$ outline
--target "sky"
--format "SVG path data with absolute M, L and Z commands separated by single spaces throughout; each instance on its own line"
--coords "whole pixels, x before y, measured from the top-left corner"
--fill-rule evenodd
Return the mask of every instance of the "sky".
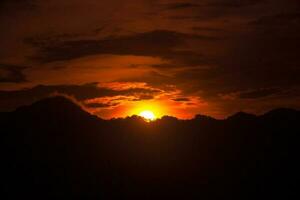
M 197 114 L 208 115 L 217 118 L 224 118 L 236 112 L 241 111 L 259 114 L 278 107 L 300 108 L 300 0 L 142 0 L 19 0 L 2 0 L 0 4 L 0 91 L 0 111 L 11 111 L 22 105 L 26 105 L 43 98 L 57 94 L 71 97 L 88 111 L 105 119 L 124 117 L 139 113 L 144 110 L 152 110 L 158 117 L 169 115 L 184 119 L 192 118 Z

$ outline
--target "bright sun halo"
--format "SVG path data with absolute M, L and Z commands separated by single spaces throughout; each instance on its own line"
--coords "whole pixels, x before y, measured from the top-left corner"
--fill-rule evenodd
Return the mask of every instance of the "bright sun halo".
M 147 111 L 143 111 L 138 115 L 140 116 L 144 118 L 144 119 L 148 121 L 152 121 L 156 119 L 156 117 L 152 111 L 146 110 Z

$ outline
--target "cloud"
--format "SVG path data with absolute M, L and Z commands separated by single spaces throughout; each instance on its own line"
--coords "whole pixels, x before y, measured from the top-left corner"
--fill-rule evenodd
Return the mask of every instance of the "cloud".
M 187 21 L 197 21 L 206 22 L 212 20 L 219 20 L 227 23 L 227 20 L 234 20 L 239 18 L 242 19 L 248 16 L 253 17 L 253 13 L 260 12 L 258 8 L 263 6 L 262 3 L 267 2 L 264 0 L 209 0 L 205 1 L 202 1 L 201 4 L 197 4 L 193 7 L 194 9 L 187 12 L 173 12 L 166 16 L 169 19 Z
M 53 94 L 62 94 L 67 95 L 73 97 L 79 101 L 86 101 L 91 99 L 95 99 L 103 97 L 116 97 L 121 96 L 128 97 L 131 99 L 137 99 L 139 100 L 150 99 L 150 96 L 156 95 L 162 92 L 161 90 L 153 88 L 147 87 L 143 88 L 141 87 L 131 88 L 127 88 L 119 90 L 99 86 L 98 83 L 87 83 L 89 84 L 77 85 L 39 85 L 32 88 L 23 89 L 19 90 L 5 91 L 0 91 L 0 110 L 10 110 L 14 109 L 20 105 L 29 104 L 39 99 L 41 99 Z M 92 104 L 92 106 L 96 106 L 96 104 Z
M 256 5 L 264 2 L 267 0 L 210 0 L 212 1 L 207 1 L 209 2 L 205 5 L 208 6 L 216 7 L 231 8 L 235 8 L 246 7 Z
M 185 2 L 172 3 L 166 4 L 162 4 L 165 9 L 168 10 L 175 10 L 191 8 L 197 8 L 201 9 L 209 7 L 218 8 L 238 8 L 251 6 L 259 4 L 263 2 L 265 2 L 265 0 L 210 0 L 206 1 L 202 1 L 201 4 L 197 3 Z
M 107 108 L 112 106 L 114 105 L 102 103 L 86 103 L 85 106 L 89 108 Z M 118 104 L 113 104 L 116 105 Z
M 162 6 L 167 10 L 175 10 L 180 9 L 193 8 L 198 7 L 201 5 L 193 3 L 188 3 L 182 2 L 180 3 L 175 3 L 163 4 Z
M 300 25 L 299 21 L 300 17 L 298 12 L 285 12 L 278 14 L 268 15 L 264 17 L 260 17 L 248 24 L 244 24 L 247 30 L 236 32 L 225 29 L 226 33 L 230 33 L 235 36 L 227 39 L 225 45 L 220 40 L 219 47 L 205 46 L 208 48 L 221 49 L 224 51 L 208 59 L 207 55 L 203 54 L 204 60 L 211 60 L 211 62 L 207 62 L 209 67 L 205 69 L 199 68 L 187 68 L 182 70 L 178 70 L 174 77 L 177 81 L 178 85 L 184 85 L 180 88 L 185 91 L 198 92 L 203 97 L 216 97 L 221 93 L 230 93 L 238 91 L 247 91 L 241 95 L 244 99 L 248 98 L 257 99 L 269 93 L 276 92 L 269 90 L 262 90 L 259 88 L 296 87 L 300 86 L 300 79 L 298 78 L 300 74 L 300 62 L 298 54 L 300 45 L 300 39 L 299 35 Z M 281 95 L 276 97 L 280 99 Z
M 48 62 L 68 60 L 92 55 L 101 54 L 126 55 L 149 56 L 156 56 L 168 58 L 173 58 L 177 56 L 181 56 L 191 55 L 192 52 L 188 51 L 181 51 L 175 49 L 185 45 L 187 40 L 202 40 L 207 41 L 219 39 L 219 38 L 202 35 L 189 34 L 165 30 L 156 30 L 148 32 L 140 33 L 134 35 L 115 37 L 110 37 L 98 40 L 81 40 L 59 41 L 53 41 L 48 39 L 44 40 L 39 38 L 28 38 L 24 41 L 39 49 L 38 53 L 34 58 L 42 62 Z
M 147 100 L 154 99 L 154 96 L 153 95 L 143 94 L 141 95 L 137 98 L 132 101 L 136 101 Z
M 240 93 L 239 97 L 243 99 L 253 99 L 266 97 L 272 95 L 277 94 L 281 91 L 279 89 L 273 88 L 268 88 L 264 89 L 259 89 L 251 91 L 244 92 Z
M 87 83 L 89 84 L 77 85 L 39 85 L 32 88 L 19 90 L 15 91 L 0 91 L 0 98 L 20 98 L 28 96 L 37 97 L 41 98 L 42 97 L 54 93 L 60 93 L 72 96 L 79 100 L 83 100 L 100 97 L 109 96 L 125 95 L 146 94 L 152 94 L 159 93 L 160 90 L 152 88 L 130 88 L 122 90 L 116 90 L 108 88 L 102 87 L 98 87 L 98 83 Z
M 27 82 L 26 76 L 24 75 L 22 71 L 28 67 L 14 65 L 4 64 L 0 64 L 0 83 L 20 83 Z
M 187 102 L 191 100 L 189 98 L 181 97 L 179 98 L 171 99 L 174 101 L 183 102 Z
M 279 13 L 279 14 L 263 16 L 250 22 L 250 25 L 254 25 L 262 27 L 262 28 L 266 26 L 267 27 L 279 27 L 277 26 L 283 27 L 281 26 L 288 28 L 288 26 L 295 26 L 299 25 L 300 19 L 300 12 L 286 12 L 284 13 Z
M 197 31 L 201 32 L 199 31 L 214 32 L 218 32 L 225 31 L 223 29 L 219 28 L 209 27 L 199 26 L 195 26 L 191 28 L 193 31 Z
M 15 9 L 21 9 L 30 10 L 36 8 L 36 0 L 1 0 L 0 5 L 0 10 Z

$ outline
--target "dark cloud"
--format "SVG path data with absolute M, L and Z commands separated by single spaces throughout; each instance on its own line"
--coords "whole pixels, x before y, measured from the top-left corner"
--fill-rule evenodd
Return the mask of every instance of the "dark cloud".
M 266 89 L 260 89 L 252 91 L 251 91 L 240 93 L 239 97 L 243 99 L 254 99 L 261 98 L 276 94 L 280 92 L 280 90 L 275 88 L 268 88 Z
M 89 108 L 107 108 L 118 105 L 118 103 L 109 104 L 103 103 L 86 103 L 85 106 Z
M 275 91 L 267 90 L 262 90 L 259 88 L 265 88 L 298 87 L 300 84 L 300 61 L 299 57 L 300 47 L 300 37 L 299 33 L 300 29 L 299 16 L 299 12 L 287 12 L 279 14 L 269 15 L 267 17 L 258 17 L 253 24 L 246 24 L 244 29 L 234 33 L 230 30 L 224 30 L 232 34 L 232 37 L 227 39 L 226 41 L 216 40 L 212 43 L 204 45 L 199 45 L 197 51 L 186 52 L 184 56 L 181 54 L 175 56 L 181 58 L 172 62 L 152 65 L 153 68 L 166 71 L 171 70 L 177 71 L 167 76 L 159 76 L 159 74 L 148 74 L 144 77 L 137 77 L 136 80 L 141 80 L 146 81 L 151 84 L 171 84 L 175 85 L 185 93 L 196 93 L 202 97 L 209 98 L 218 98 L 218 95 L 224 93 L 226 94 L 238 91 L 246 91 L 245 94 L 241 94 L 241 98 L 250 98 L 259 97 Z M 221 52 L 211 55 L 205 52 L 212 49 Z M 281 99 L 281 96 L 276 97 Z
M 250 93 L 247 92 L 240 97 L 249 98 L 262 96 L 275 91 L 258 89 L 260 88 L 297 87 L 300 85 L 300 61 L 299 57 L 300 47 L 300 38 L 299 33 L 300 29 L 299 16 L 299 12 L 287 12 L 279 14 L 269 15 L 265 17 L 261 17 L 251 22 L 250 26 L 244 31 L 239 33 L 234 37 L 230 38 L 226 46 L 220 45 L 219 48 L 224 48 L 224 54 L 216 55 L 212 60 L 215 68 L 199 69 L 186 69 L 181 71 L 176 74 L 175 78 L 177 82 L 191 85 L 191 87 L 185 87 L 184 91 L 201 91 L 201 95 L 208 97 L 216 96 L 221 93 L 228 93 L 238 91 L 248 91 L 256 87 L 256 92 Z
M 291 13 L 281 13 L 273 15 L 264 16 L 250 22 L 250 25 L 254 25 L 262 27 L 269 27 L 267 28 L 274 27 L 284 27 L 288 28 L 288 26 L 299 26 L 300 24 L 300 12 L 293 12 Z
M 209 58 L 204 56 L 205 55 L 198 54 L 194 52 L 177 52 L 179 53 L 172 55 L 174 56 L 166 57 L 171 60 L 168 63 L 156 64 L 151 65 L 153 68 L 161 70 L 165 70 L 185 68 L 203 68 L 203 66 L 208 66 L 213 65 L 215 61 Z
M 206 6 L 218 7 L 229 8 L 237 8 L 251 6 L 256 5 L 260 3 L 266 2 L 266 0 L 212 0 L 207 3 Z
M 300 37 L 298 33 L 300 29 L 300 24 L 286 26 L 279 31 L 274 31 L 274 22 L 268 23 L 265 21 L 263 26 L 255 27 L 250 31 L 236 38 L 232 43 L 233 48 L 229 49 L 224 57 L 219 60 L 219 65 L 224 69 L 223 78 L 228 83 L 249 89 L 254 87 L 261 88 L 267 88 L 281 86 L 295 86 L 300 84 L 299 76 L 300 72 L 300 62 L 299 58 L 300 44 Z
M 59 61 L 68 60 L 90 55 L 101 54 L 127 55 L 150 56 L 156 56 L 172 58 L 180 55 L 184 56 L 191 55 L 191 52 L 187 51 L 179 51 L 174 49 L 183 46 L 188 39 L 201 40 L 215 40 L 220 38 L 201 35 L 188 34 L 165 30 L 157 30 L 128 36 L 116 37 L 111 37 L 99 40 L 80 40 L 62 41 L 42 40 L 39 38 L 29 38 L 24 41 L 38 48 L 39 50 L 38 54 L 34 57 L 40 61 L 45 62 Z
M 201 5 L 192 3 L 186 3 L 182 2 L 180 3 L 176 3 L 164 4 L 163 7 L 168 10 L 175 10 L 180 9 L 193 8 L 198 7 Z
M 253 13 L 258 12 L 257 7 L 266 0 L 209 0 L 205 1 L 201 4 L 197 4 L 198 6 L 194 8 L 193 12 L 180 12 L 167 16 L 167 18 L 175 20 L 181 20 L 202 21 L 213 20 L 217 19 L 224 22 L 230 17 L 242 18 L 246 16 L 252 16 L 253 18 Z
M 209 7 L 220 8 L 238 8 L 251 6 L 256 5 L 260 3 L 267 1 L 265 0 L 209 0 L 211 1 L 201 2 L 201 4 L 195 3 L 183 2 L 164 4 L 163 7 L 168 10 L 174 10 L 190 8 L 199 8 L 201 9 Z
M 168 76 L 160 73 L 156 71 L 150 71 L 150 72 L 143 74 L 145 75 L 134 77 L 126 78 L 122 78 L 116 81 L 127 82 L 145 82 L 150 85 L 161 88 L 165 90 L 168 89 L 164 86 L 166 85 L 174 83 L 172 82 L 174 81 L 172 76 Z
M 0 11 L 2 11 L 4 12 L 8 10 L 21 10 L 19 9 L 26 10 L 31 10 L 36 8 L 37 7 L 36 2 L 36 0 L 1 0 L 0 3 Z
M 200 31 L 215 32 L 219 32 L 224 31 L 224 30 L 220 28 L 206 27 L 200 26 L 197 26 L 190 28 L 194 31 Z
M 0 96 L 3 100 L 3 98 L 22 98 L 26 96 L 40 97 L 48 95 L 54 93 L 60 93 L 72 96 L 79 100 L 83 100 L 101 97 L 107 96 L 111 97 L 112 96 L 124 95 L 147 94 L 151 94 L 159 93 L 160 90 L 148 88 L 132 88 L 121 90 L 115 90 L 108 88 L 98 86 L 98 83 L 89 83 L 82 85 L 39 85 L 33 88 L 14 91 L 0 91 Z
M 214 18 L 213 16 L 201 15 L 192 15 L 194 16 L 186 15 L 175 15 L 167 17 L 168 19 L 177 20 L 191 20 L 195 21 L 202 20 L 206 20 L 210 18 Z
M 97 34 L 103 31 L 107 26 L 108 25 L 104 25 L 102 26 L 97 28 L 92 31 Z
M 191 100 L 189 98 L 181 97 L 179 98 L 172 99 L 173 101 L 182 102 L 187 102 Z
M 148 100 L 152 99 L 155 97 L 152 95 L 147 94 L 143 94 L 141 95 L 136 99 L 135 100 L 135 101 Z
M 176 63 L 165 63 L 161 64 L 155 64 L 151 65 L 151 67 L 156 68 L 162 70 L 167 69 L 167 70 L 175 68 L 182 68 L 183 66 L 179 64 L 179 65 Z
M 232 15 L 234 15 L 234 13 L 223 12 L 221 11 L 215 10 L 211 11 L 203 10 L 203 12 L 200 11 L 196 13 L 198 14 L 184 15 L 172 15 L 165 18 L 173 20 L 189 21 L 192 21 L 197 22 L 210 20 L 215 19 L 224 20 L 225 22 L 225 17 Z
M 27 81 L 25 76 L 22 71 L 28 67 L 14 65 L 2 64 L 0 64 L 0 83 L 22 83 Z
M 176 79 L 183 80 L 196 80 L 203 81 L 215 79 L 219 77 L 222 74 L 223 70 L 218 68 L 197 68 L 195 69 L 188 69 L 182 70 L 175 74 Z
M 20 105 L 29 104 L 39 99 L 47 97 L 53 94 L 62 94 L 66 95 L 71 96 L 80 101 L 97 98 L 104 97 L 111 97 L 123 95 L 124 96 L 131 96 L 139 98 L 147 98 L 151 95 L 157 94 L 161 92 L 161 91 L 157 89 L 147 88 L 132 88 L 121 90 L 115 90 L 108 88 L 98 86 L 98 83 L 88 83 L 90 84 L 78 85 L 39 85 L 32 88 L 10 91 L 0 91 L 0 110 L 10 110 L 14 109 Z

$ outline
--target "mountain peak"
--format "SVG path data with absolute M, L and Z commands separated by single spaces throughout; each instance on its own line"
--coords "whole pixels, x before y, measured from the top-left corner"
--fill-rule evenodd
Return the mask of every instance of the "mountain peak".
M 64 121 L 71 120 L 71 121 L 75 120 L 79 120 L 89 118 L 92 116 L 87 112 L 81 106 L 71 99 L 63 96 L 55 96 L 47 98 L 38 101 L 32 104 L 32 105 L 20 107 L 20 108 L 16 110 L 16 114 L 24 117 L 31 116 L 35 118 L 45 119 L 47 120 L 51 118 L 52 119 L 62 120 Z
M 293 118 L 295 116 L 299 116 L 300 111 L 298 110 L 287 108 L 277 108 L 279 109 L 275 109 L 268 112 L 261 116 L 262 118 L 269 119 L 275 119 L 275 118 L 279 120 L 285 119 L 286 120 L 290 118 Z
M 278 109 L 274 109 L 270 111 L 265 113 L 264 115 L 269 115 L 284 114 L 290 114 L 299 113 L 299 111 L 294 109 L 288 108 L 276 108 Z
M 237 113 L 233 115 L 228 117 L 227 120 L 248 120 L 255 119 L 257 116 L 256 115 L 244 112 L 240 111 L 242 112 L 237 112 Z
M 54 97 L 50 97 L 39 100 L 32 104 L 32 105 L 20 107 L 18 110 L 30 109 L 39 110 L 49 110 L 49 111 L 54 109 L 55 110 L 63 109 L 64 110 L 70 110 L 68 109 L 77 110 L 83 110 L 81 106 L 71 99 L 67 97 L 63 96 L 52 96 Z

